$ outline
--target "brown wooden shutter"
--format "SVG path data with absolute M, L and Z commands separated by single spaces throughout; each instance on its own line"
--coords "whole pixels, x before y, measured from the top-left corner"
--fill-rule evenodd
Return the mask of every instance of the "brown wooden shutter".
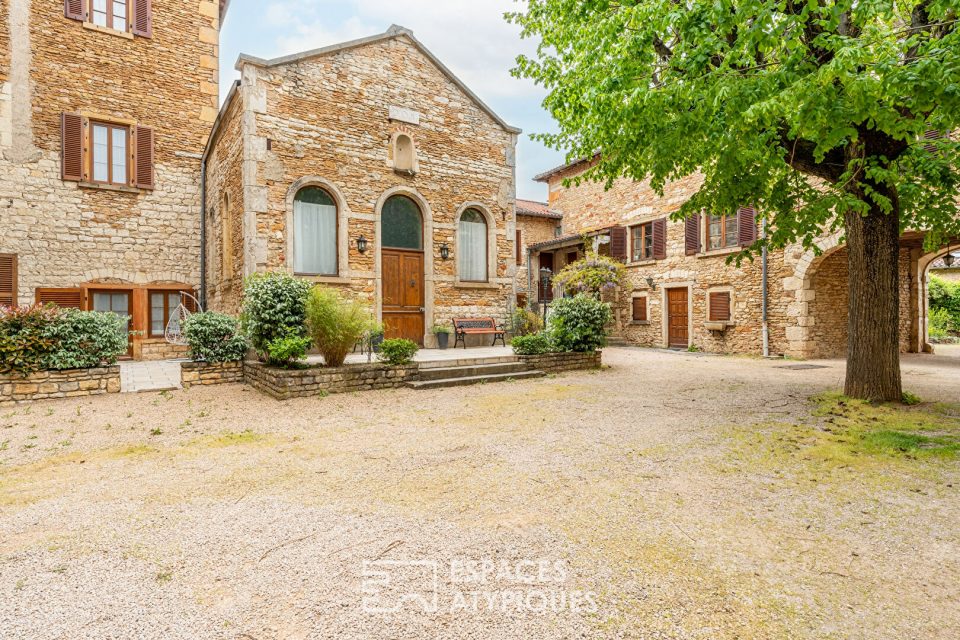
M 136 167 L 135 176 L 136 186 L 143 189 L 153 189 L 155 185 L 154 148 L 154 133 L 152 128 L 137 126 L 136 131 Z
M 652 225 L 653 245 L 653 258 L 659 260 L 666 259 L 666 235 L 667 221 L 664 217 L 653 221 Z
M 941 139 L 943 137 L 940 131 L 934 130 L 927 130 L 924 134 L 923 139 L 928 141 L 937 140 Z M 936 153 L 937 149 L 936 145 L 932 143 L 927 143 L 923 145 L 925 150 L 931 153 Z
M 65 0 L 64 5 L 64 16 L 70 19 L 83 21 L 85 18 L 85 0 Z
M 36 288 L 36 302 L 39 304 L 54 304 L 62 308 L 82 308 L 83 298 L 83 291 L 79 288 Z
M 742 246 L 748 246 L 753 244 L 757 239 L 757 230 L 756 211 L 751 207 L 742 207 L 738 210 L 737 217 L 739 244 Z
M 638 322 L 647 322 L 647 297 L 638 297 L 632 299 L 633 313 L 633 321 Z
M 622 262 L 627 262 L 628 257 L 627 250 L 627 229 L 620 226 L 610 228 L 609 234 L 610 242 L 610 256 L 614 259 L 618 260 Z
M 516 265 L 522 265 L 524 261 L 523 258 L 522 231 L 519 228 L 516 231 L 515 244 L 516 242 Z
M 685 251 L 686 255 L 694 255 L 700 252 L 700 246 L 701 216 L 699 214 L 689 217 L 685 221 Z
M 152 37 L 152 5 L 151 0 L 134 0 L 133 5 L 133 9 L 132 32 L 136 35 L 149 38 Z
M 714 322 L 726 322 L 731 320 L 731 297 L 730 292 L 711 292 L 709 304 L 710 311 L 709 316 L 709 321 Z
M 13 254 L 0 254 L 0 306 L 16 306 L 18 303 L 17 298 L 18 286 L 17 263 L 17 256 Z
M 83 118 L 78 114 L 62 113 L 61 132 L 62 136 L 61 147 L 62 180 L 81 181 L 83 177 L 83 162 L 84 158 L 83 149 Z

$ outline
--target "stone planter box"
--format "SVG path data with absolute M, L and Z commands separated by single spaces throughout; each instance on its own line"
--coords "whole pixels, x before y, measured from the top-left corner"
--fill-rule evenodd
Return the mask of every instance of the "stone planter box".
M 565 371 L 596 369 L 600 368 L 602 363 L 602 351 L 580 353 L 576 352 L 551 353 L 536 355 L 518 355 L 519 360 L 527 364 L 532 368 L 549 373 L 555 373 Z
M 184 390 L 196 385 L 204 386 L 244 382 L 244 370 L 242 361 L 222 363 L 188 362 L 181 363 L 181 382 Z
M 120 392 L 120 368 L 116 365 L 96 368 L 55 371 L 43 371 L 32 374 L 25 378 L 17 375 L 0 375 L 0 406 L 7 406 L 45 399 L 86 396 Z
M 277 399 L 285 399 L 320 395 L 401 387 L 410 379 L 416 376 L 419 370 L 418 365 L 392 366 L 377 363 L 350 365 L 337 368 L 314 367 L 288 370 L 268 367 L 261 362 L 247 361 L 244 365 L 244 378 L 247 383 L 260 391 Z

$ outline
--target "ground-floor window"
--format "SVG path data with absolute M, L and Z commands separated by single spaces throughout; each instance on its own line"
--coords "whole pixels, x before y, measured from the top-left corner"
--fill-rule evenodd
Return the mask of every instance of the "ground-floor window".
M 648 322 L 647 296 L 642 296 L 640 297 L 636 297 L 632 299 L 632 320 L 635 322 Z
M 708 294 L 708 320 L 711 322 L 728 322 L 732 320 L 731 292 L 727 291 L 715 291 Z
M 179 315 L 178 310 L 181 303 L 190 308 L 190 298 L 186 297 L 179 291 L 149 291 L 149 315 L 148 320 L 150 337 L 164 337 L 167 326 L 172 322 L 172 328 L 175 332 L 179 332 Z

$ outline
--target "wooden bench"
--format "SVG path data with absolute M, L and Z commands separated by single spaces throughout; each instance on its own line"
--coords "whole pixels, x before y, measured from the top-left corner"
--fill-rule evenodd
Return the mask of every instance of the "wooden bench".
M 502 326 L 498 326 L 493 317 L 486 318 L 455 318 L 452 320 L 456 337 L 454 348 L 459 342 L 463 342 L 464 349 L 466 349 L 465 339 L 466 335 L 494 335 L 492 346 L 494 347 L 498 338 L 505 347 L 505 332 Z

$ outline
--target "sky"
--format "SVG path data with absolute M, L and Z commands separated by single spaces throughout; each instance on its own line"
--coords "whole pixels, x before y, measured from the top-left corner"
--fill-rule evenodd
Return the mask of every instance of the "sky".
M 393 23 L 407 28 L 506 122 L 523 130 L 518 143 L 517 191 L 519 198 L 546 201 L 546 186 L 532 180 L 534 175 L 563 163 L 563 154 L 549 149 L 530 139 L 530 134 L 556 131 L 555 123 L 540 105 L 546 92 L 531 81 L 512 78 L 510 72 L 518 53 L 534 54 L 536 45 L 533 41 L 520 39 L 519 28 L 503 20 L 503 13 L 523 7 L 512 0 L 232 0 L 221 34 L 221 99 L 225 98 L 226 89 L 239 75 L 233 66 L 241 52 L 267 59 L 385 32 Z

